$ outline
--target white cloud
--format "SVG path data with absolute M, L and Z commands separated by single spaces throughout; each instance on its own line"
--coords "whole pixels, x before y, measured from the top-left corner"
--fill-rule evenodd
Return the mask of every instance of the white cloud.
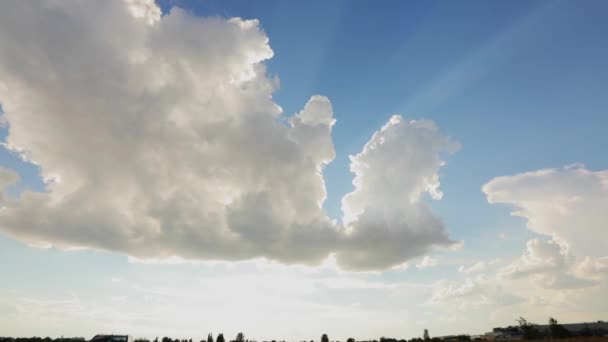
M 428 253 L 435 246 L 452 246 L 443 222 L 431 212 L 423 197 L 426 192 L 434 199 L 440 198 L 438 169 L 442 166 L 441 153 L 454 151 L 458 145 L 442 135 L 432 121 L 407 121 L 396 115 L 369 140 L 362 152 L 351 158 L 355 189 L 343 199 L 345 226 L 334 223 L 321 207 L 327 195 L 321 169 L 335 156 L 331 133 L 335 120 L 329 99 L 313 95 L 303 110 L 287 119 L 271 97 L 278 83 L 267 75 L 264 62 L 274 55 L 257 20 L 199 18 L 177 8 L 163 16 L 153 0 L 110 0 L 83 4 L 74 1 L 48 2 L 9 1 L 2 4 L 0 22 L 0 100 L 10 129 L 5 145 L 40 167 L 47 192 L 24 192 L 19 198 L 6 200 L 0 218 L 0 230 L 30 244 L 52 244 L 61 248 L 88 247 L 124 252 L 138 259 L 158 258 L 242 260 L 261 257 L 286 263 L 316 264 L 335 251 L 337 262 L 344 268 L 361 270 L 391 267 Z
M 464 282 L 448 281 L 442 281 L 437 283 L 434 293 L 431 299 L 430 298 L 430 303 L 434 304 L 438 304 L 452 299 L 464 298 L 471 296 L 478 296 L 481 289 L 477 283 L 471 278 L 467 278 Z
M 443 280 L 435 283 L 433 294 L 428 303 L 434 305 L 445 305 L 452 304 L 463 310 L 467 310 L 473 308 L 477 308 L 481 306 L 503 306 L 516 304 L 522 302 L 523 298 L 508 292 L 493 278 L 488 278 L 481 276 L 473 278 L 467 278 L 462 281 Z
M 574 258 L 568 253 L 567 247 L 552 240 L 546 241 L 538 239 L 534 239 L 527 242 L 527 249 L 520 259 L 508 265 L 500 271 L 500 274 L 508 278 L 519 278 L 530 277 L 533 282 L 542 287 L 559 289 L 587 287 L 595 284 L 593 281 L 575 276 L 570 270 L 574 262 Z
M 532 276 L 532 281 L 543 287 L 560 289 L 586 287 L 598 283 L 585 271 L 579 271 L 590 267 L 577 265 L 577 257 L 589 257 L 582 262 L 592 266 L 597 259 L 600 263 L 608 248 L 608 232 L 605 228 L 605 223 L 608 219 L 608 214 L 604 208 L 608 207 L 608 171 L 589 171 L 581 165 L 573 165 L 558 169 L 544 169 L 510 176 L 498 177 L 485 184 L 482 189 L 490 203 L 503 203 L 511 205 L 516 209 L 512 214 L 526 219 L 527 227 L 534 232 L 550 236 L 552 240 L 546 241 L 535 239 L 528 241 L 526 251 L 522 257 L 501 271 L 504 276 L 514 278 Z
M 450 240 L 442 221 L 433 215 L 429 207 L 421 198 L 425 193 L 437 200 L 443 196 L 439 188 L 438 169 L 445 163 L 440 159 L 442 152 L 452 152 L 459 148 L 459 144 L 442 135 L 433 121 L 405 121 L 401 116 L 393 116 L 385 126 L 375 133 L 359 154 L 351 157 L 351 170 L 355 175 L 353 182 L 355 190 L 342 199 L 343 219 L 348 232 L 348 241 L 356 247 L 337 255 L 338 263 L 347 268 L 374 268 L 384 265 L 395 265 L 401 261 L 426 253 L 433 246 L 452 246 L 456 243 Z M 375 258 L 370 258 L 369 253 L 373 253 Z
M 575 272 L 581 276 L 592 279 L 598 279 L 604 276 L 608 276 L 608 256 L 596 258 L 590 257 L 585 257 L 581 262 L 577 264 L 575 268 Z
M 484 261 L 479 261 L 467 267 L 463 265 L 461 265 L 458 269 L 459 272 L 467 274 L 475 273 L 480 272 L 486 269 L 487 265 L 488 264 Z
M 416 265 L 417 268 L 420 269 L 432 267 L 436 266 L 439 264 L 439 260 L 437 258 L 433 258 L 429 256 L 424 256 Z
M 566 266 L 568 257 L 566 248 L 551 240 L 545 241 L 538 239 L 534 239 L 527 242 L 527 249 L 520 259 L 516 262 L 508 266 L 504 270 L 504 274 L 514 278 L 524 277 L 538 273 L 544 273 L 563 270 Z
M 566 242 L 573 253 L 582 256 L 587 255 L 604 256 L 608 248 L 608 231 L 604 226 L 608 219 L 608 190 L 608 171 L 590 171 L 579 165 L 574 165 L 559 169 L 545 169 L 508 176 L 498 177 L 485 184 L 482 189 L 490 203 L 504 203 L 512 206 L 516 209 L 512 214 L 526 219 L 528 228 L 534 232 L 551 236 L 555 240 Z

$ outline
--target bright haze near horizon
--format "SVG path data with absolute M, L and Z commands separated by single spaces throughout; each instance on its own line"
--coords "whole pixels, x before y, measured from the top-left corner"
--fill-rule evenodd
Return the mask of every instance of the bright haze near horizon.
M 150 338 L 166 336 L 199 339 L 222 332 L 229 340 L 242 331 L 249 340 L 318 340 L 323 332 L 333 340 L 419 337 L 426 328 L 432 336 L 482 333 L 496 326 L 514 325 L 519 316 L 544 324 L 550 315 L 562 323 L 607 320 L 608 304 L 608 31 L 607 1 L 288 1 L 5 0 L 0 7 L 0 334 L 11 336 L 91 336 L 100 333 L 123 333 Z

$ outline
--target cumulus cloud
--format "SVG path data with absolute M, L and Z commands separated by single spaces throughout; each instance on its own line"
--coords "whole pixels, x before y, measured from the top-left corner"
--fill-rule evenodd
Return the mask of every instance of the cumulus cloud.
M 608 171 L 590 171 L 579 164 L 558 169 L 545 169 L 508 176 L 498 177 L 485 184 L 482 189 L 490 203 L 503 203 L 514 207 L 513 215 L 525 218 L 529 229 L 537 233 L 551 236 L 555 240 L 567 243 L 568 247 L 577 255 L 587 255 L 604 256 L 608 248 L 608 231 L 605 225 L 608 220 L 608 188 Z
M 527 248 L 519 261 L 508 266 L 504 269 L 504 274 L 514 278 L 525 277 L 532 274 L 540 273 L 544 273 L 563 270 L 568 262 L 567 260 L 568 256 L 565 248 L 552 240 L 546 241 L 538 239 L 534 239 L 527 242 Z
M 569 288 L 579 288 L 594 285 L 594 282 L 584 278 L 578 277 L 570 271 L 574 263 L 574 258 L 569 253 L 567 247 L 552 240 L 546 241 L 538 239 L 534 239 L 527 242 L 527 247 L 525 252 L 519 259 L 500 270 L 499 274 L 505 277 L 513 279 L 529 277 L 539 286 L 547 288 L 556 288 L 560 289 Z
M 428 194 L 435 199 L 440 199 L 443 195 L 439 189 L 438 169 L 445 163 L 440 158 L 442 153 L 455 151 L 460 145 L 441 134 L 434 122 L 426 120 L 405 121 L 401 116 L 393 116 L 388 123 L 375 133 L 359 154 L 351 157 L 350 169 L 355 175 L 353 182 L 355 190 L 344 197 L 342 201 L 343 218 L 350 244 L 357 246 L 338 255 L 338 262 L 346 267 L 374 268 L 384 264 L 396 265 L 400 260 L 408 259 L 426 253 L 432 245 L 452 246 L 456 244 L 448 238 L 443 222 L 432 213 L 429 207 L 422 199 L 424 194 Z M 373 253 L 375 258 L 370 258 L 369 253 Z
M 342 267 L 357 270 L 389 267 L 424 254 L 436 246 L 451 246 L 445 226 L 425 204 L 423 194 L 440 199 L 438 170 L 443 164 L 441 154 L 454 151 L 458 144 L 443 136 L 432 121 L 407 121 L 396 115 L 372 137 L 360 153 L 351 158 L 355 190 L 343 198 L 344 224 L 336 224 L 322 208 L 326 195 L 323 167 L 334 159 L 335 154 L 331 133 L 335 121 L 329 98 L 313 95 L 302 111 L 288 118 L 271 98 L 278 82 L 267 75 L 264 62 L 274 55 L 257 20 L 196 17 L 176 7 L 164 16 L 153 0 L 111 0 L 83 4 L 77 1 L 4 2 L 0 13 L 0 100 L 9 129 L 6 146 L 40 168 L 47 192 L 24 192 L 19 198 L 5 199 L 0 217 L 0 231 L 32 244 L 52 244 L 61 248 L 88 247 L 124 252 L 138 258 L 167 258 L 240 260 L 261 257 L 288 263 L 316 264 L 333 252 Z M 7 171 L 2 171 L 0 186 L 16 181 Z
M 485 184 L 482 189 L 490 203 L 506 203 L 516 208 L 512 214 L 526 219 L 527 226 L 531 231 L 552 237 L 549 241 L 535 239 L 528 241 L 526 251 L 519 259 L 501 270 L 502 275 L 513 278 L 529 276 L 540 286 L 551 288 L 573 288 L 584 287 L 596 284 L 595 278 L 589 275 L 596 266 L 600 269 L 608 246 L 608 232 L 605 228 L 605 223 L 608 219 L 608 214 L 605 209 L 608 205 L 608 171 L 589 171 L 581 165 L 573 165 L 558 169 L 545 169 L 508 176 L 498 177 Z M 586 257 L 583 261 L 578 261 L 578 257 Z

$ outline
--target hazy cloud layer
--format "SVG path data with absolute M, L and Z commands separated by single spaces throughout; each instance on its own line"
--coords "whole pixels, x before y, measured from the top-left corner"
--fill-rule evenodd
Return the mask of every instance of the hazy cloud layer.
M 440 281 L 435 284 L 433 294 L 427 304 L 444 304 L 451 303 L 457 305 L 458 308 L 463 310 L 476 309 L 482 306 L 488 305 L 493 306 L 506 306 L 521 303 L 523 298 L 512 294 L 504 290 L 500 283 L 496 282 L 495 279 L 480 276 L 472 278 L 467 278 L 461 281 L 445 280 Z
M 592 279 L 599 279 L 608 276 L 608 256 L 596 258 L 590 257 L 585 257 L 581 262 L 576 265 L 575 272 L 581 276 Z
M 0 230 L 27 243 L 90 247 L 124 252 L 140 258 L 242 259 L 264 257 L 288 263 L 316 263 L 333 253 L 341 266 L 356 270 L 388 267 L 425 254 L 434 246 L 452 244 L 442 223 L 422 200 L 425 193 L 440 199 L 438 169 L 442 166 L 441 153 L 454 151 L 458 145 L 442 135 L 432 121 L 407 121 L 396 115 L 352 159 L 355 190 L 343 198 L 344 225 L 334 223 L 321 207 L 327 195 L 321 169 L 335 157 L 331 131 L 335 122 L 329 99 L 313 95 L 302 111 L 288 118 L 271 98 L 278 81 L 268 77 L 263 63 L 274 55 L 257 20 L 199 18 L 177 8 L 163 16 L 152 0 L 84 2 L 76 1 L 4 2 L 0 11 L 0 100 L 9 129 L 7 147 L 40 166 L 47 193 L 24 192 L 19 198 L 4 200 L 0 220 Z M 2 170 L 0 184 L 6 186 L 18 179 Z

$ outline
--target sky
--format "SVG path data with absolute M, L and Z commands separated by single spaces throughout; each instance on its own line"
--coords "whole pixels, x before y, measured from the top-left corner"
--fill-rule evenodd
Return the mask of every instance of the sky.
M 332 1 L 288 2 L 282 1 L 78 0 L 8 1 L 0 3 L 0 333 L 12 336 L 92 336 L 99 333 L 123 333 L 150 338 L 166 336 L 199 339 L 222 332 L 230 339 L 241 331 L 251 340 L 318 340 L 324 332 L 333 340 L 420 337 L 426 328 L 432 336 L 490 331 L 492 327 L 514 325 L 520 315 L 535 323 L 545 323 L 551 315 L 563 323 L 608 320 L 608 133 L 608 26 L 606 1 Z

